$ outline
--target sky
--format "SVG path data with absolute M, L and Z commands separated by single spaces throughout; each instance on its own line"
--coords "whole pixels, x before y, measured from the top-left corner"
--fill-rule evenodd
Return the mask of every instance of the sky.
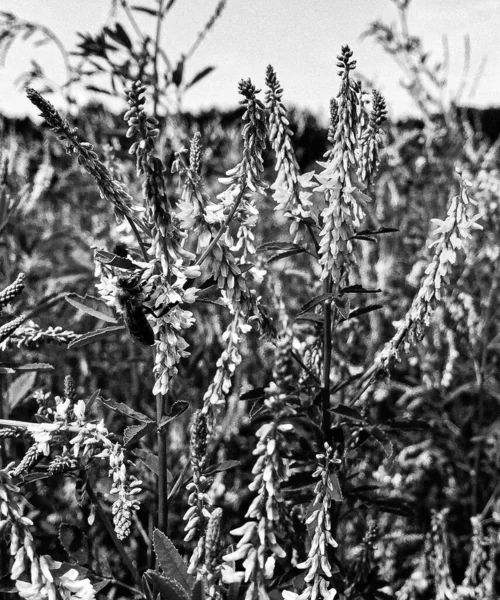
M 187 93 L 183 107 L 195 111 L 214 106 L 227 108 L 235 106 L 238 101 L 237 84 L 243 78 L 250 78 L 258 88 L 263 88 L 266 65 L 272 64 L 284 89 L 285 105 L 306 108 L 323 117 L 328 113 L 329 99 L 337 93 L 339 83 L 335 59 L 343 44 L 349 44 L 357 61 L 358 72 L 366 77 L 385 95 L 390 113 L 394 118 L 418 112 L 400 84 L 402 75 L 390 56 L 386 55 L 373 39 L 360 37 L 374 19 L 396 24 L 397 12 L 391 0 L 228 0 L 224 12 L 188 64 L 187 78 L 210 64 L 217 69 Z M 447 36 L 450 53 L 450 78 L 452 90 L 458 86 L 464 60 L 464 37 L 469 35 L 471 48 L 471 82 L 485 57 L 486 62 L 482 76 L 472 95 L 463 97 L 467 104 L 483 106 L 500 105 L 498 74 L 500 66 L 500 0 L 412 0 L 409 13 L 409 25 L 411 32 L 422 37 L 425 47 L 437 61 L 442 57 L 443 36 Z M 0 10 L 12 12 L 21 18 L 49 26 L 70 51 L 78 40 L 77 31 L 96 33 L 109 17 L 112 0 L 0 0 Z M 62 83 L 65 75 L 63 61 L 54 45 L 35 47 L 31 41 L 18 40 L 12 46 L 4 66 L 0 66 L 0 112 L 11 116 L 37 113 L 13 81 L 29 66 L 32 58 L 38 61 L 53 80 Z M 177 0 L 164 23 L 162 46 L 174 63 L 188 49 L 217 4 L 217 0 Z M 151 18 L 143 14 L 138 19 L 143 30 L 151 30 Z M 154 6 L 154 0 L 132 0 L 131 5 Z M 119 10 L 120 22 L 130 31 L 127 19 Z

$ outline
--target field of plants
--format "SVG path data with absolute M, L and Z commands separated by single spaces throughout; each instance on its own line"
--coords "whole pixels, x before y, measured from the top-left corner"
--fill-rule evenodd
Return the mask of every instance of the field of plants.
M 288 107 L 278 72 L 269 65 L 259 82 L 242 78 L 234 92 L 236 110 L 190 114 L 181 108 L 185 93 L 211 74 L 212 66 L 187 79 L 185 65 L 224 15 L 224 0 L 176 65 L 158 40 L 174 0 L 148 0 L 137 6 L 118 0 L 115 20 L 94 36 L 82 33 L 78 47 L 66 51 L 52 31 L 10 13 L 0 13 L 0 56 L 7 56 L 13 41 L 56 43 L 66 60 L 68 81 L 58 89 L 38 65 L 20 77 L 26 94 L 41 116 L 35 121 L 0 118 L 0 598 L 67 600 L 495 600 L 500 597 L 500 311 L 500 137 L 491 134 L 485 114 L 462 107 L 458 96 L 451 100 L 445 60 L 434 60 L 408 26 L 409 0 L 393 0 L 398 27 L 374 21 L 365 35 L 391 55 L 416 106 L 416 119 L 395 122 L 387 112 L 385 98 L 356 74 L 364 72 L 348 44 L 338 48 L 328 130 L 310 113 Z M 122 96 L 126 108 L 120 115 L 105 107 L 106 96 Z M 136 22 L 138 12 L 151 17 L 151 31 L 143 31 Z M 78 89 L 94 93 L 94 103 L 78 105 Z

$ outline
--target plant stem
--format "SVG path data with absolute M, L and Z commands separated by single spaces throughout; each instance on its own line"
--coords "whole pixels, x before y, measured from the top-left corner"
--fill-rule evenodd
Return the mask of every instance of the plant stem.
M 331 428 L 330 399 L 330 375 L 332 352 L 331 344 L 332 342 L 331 336 L 332 328 L 332 310 L 331 301 L 324 302 L 324 321 L 323 344 L 323 374 L 322 399 L 322 426 L 325 440 L 330 446 L 332 441 Z M 332 288 L 332 280 L 330 276 L 324 281 L 323 288 L 324 293 L 330 293 Z
M 167 448 L 165 430 L 160 428 L 160 423 L 164 414 L 165 402 L 165 396 L 159 392 L 156 396 L 157 430 L 158 454 L 158 485 L 157 489 L 158 501 L 158 517 L 157 526 L 159 530 L 167 534 L 169 513 L 167 482 Z
M 164 15 L 164 4 L 163 0 L 159 0 L 157 17 L 155 41 L 153 62 L 154 74 L 154 79 L 153 108 L 154 117 L 157 118 L 157 108 L 159 96 L 159 84 L 158 61 L 159 50 L 162 24 Z
M 209 255 L 213 248 L 217 243 L 229 225 L 237 210 L 243 198 L 246 191 L 246 182 L 242 182 L 241 186 L 241 190 L 237 198 L 234 203 L 233 207 L 230 212 L 225 221 L 216 235 L 205 251 L 200 258 L 196 261 L 195 265 L 201 265 L 204 261 Z
M 134 222 L 130 217 L 126 215 L 127 220 L 129 223 L 136 238 L 138 243 L 145 262 L 149 262 L 149 257 L 148 257 L 146 249 L 143 243 L 137 228 Z

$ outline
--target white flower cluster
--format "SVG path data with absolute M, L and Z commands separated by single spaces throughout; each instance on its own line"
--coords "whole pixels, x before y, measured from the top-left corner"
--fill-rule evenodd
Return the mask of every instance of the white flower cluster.
M 13 484 L 4 472 L 0 472 L 0 532 L 9 529 L 10 533 L 9 555 L 14 558 L 10 570 L 10 578 L 15 581 L 15 586 L 20 597 L 29 600 L 55 600 L 60 597 L 66 600 L 94 600 L 95 592 L 89 578 L 81 578 L 76 569 L 70 569 L 62 574 L 55 574 L 51 571 L 60 569 L 62 563 L 54 561 L 47 555 L 39 556 L 36 551 L 32 534 L 29 528 L 34 524 L 30 519 L 22 515 L 22 506 L 23 500 L 18 487 Z
M 325 600 L 333 600 L 337 592 L 331 585 L 332 570 L 327 553 L 328 546 L 335 548 L 339 546 L 331 534 L 331 505 L 334 498 L 334 488 L 332 482 L 332 476 L 335 466 L 339 461 L 334 459 L 332 448 L 325 442 L 325 453 L 317 455 L 319 464 L 313 476 L 320 479 L 314 489 L 315 497 L 312 511 L 306 522 L 309 526 L 314 525 L 314 533 L 307 560 L 297 565 L 298 569 L 308 569 L 304 579 L 306 586 L 303 591 L 299 593 L 288 591 L 283 592 L 283 599 L 288 600 L 315 600 L 319 597 Z
M 203 413 L 211 419 L 221 410 L 225 409 L 226 399 L 231 389 L 232 379 L 237 366 L 241 363 L 242 358 L 240 352 L 240 348 L 245 334 L 251 330 L 251 325 L 244 322 L 244 316 L 239 312 L 234 314 L 233 320 L 223 334 L 222 339 L 226 346 L 216 363 L 217 369 L 213 380 L 206 392 L 203 399 Z
M 449 278 L 453 268 L 457 264 L 457 252 L 466 249 L 467 243 L 472 236 L 472 231 L 483 228 L 477 222 L 481 215 L 477 214 L 473 215 L 471 210 L 476 203 L 467 193 L 472 184 L 467 180 L 460 178 L 461 186 L 460 193 L 451 200 L 446 220 L 432 219 L 437 228 L 435 232 L 439 236 L 427 246 L 434 249 L 434 255 L 426 270 L 421 286 L 404 320 L 393 337 L 384 347 L 375 360 L 376 367 L 384 370 L 388 367 L 391 361 L 399 357 L 399 348 L 402 343 L 407 351 L 411 344 L 423 335 L 423 328 L 428 325 L 435 302 L 442 300 L 449 284 Z
M 357 137 L 359 113 L 358 85 L 349 77 L 349 73 L 355 66 L 355 62 L 351 60 L 352 52 L 348 47 L 344 46 L 336 64 L 341 68 L 342 81 L 336 113 L 337 119 L 333 136 L 333 148 L 327 153 L 328 161 L 317 163 L 324 169 L 315 177 L 320 184 L 314 191 L 325 193 L 326 206 L 321 213 L 322 230 L 320 236 L 320 263 L 322 267 L 322 281 L 331 276 L 334 284 L 333 291 L 337 291 L 342 279 L 346 277 L 353 258 L 353 248 L 351 238 L 355 235 L 354 228 L 358 226 L 364 217 L 364 207 L 371 199 L 361 191 L 366 187 L 358 178 L 357 173 L 359 165 L 359 146 Z
M 262 425 L 256 432 L 257 444 L 253 454 L 258 457 L 252 471 L 254 477 L 248 488 L 256 494 L 245 515 L 247 522 L 240 527 L 231 531 L 232 535 L 241 536 L 235 550 L 222 558 L 227 563 L 223 566 L 222 577 L 225 582 L 237 581 L 249 583 L 244 598 L 250 600 L 258 594 L 260 599 L 267 599 L 266 580 L 273 578 L 276 558 L 284 558 L 287 554 L 282 546 L 284 537 L 283 517 L 286 512 L 281 486 L 289 478 L 289 461 L 287 457 L 287 442 L 284 436 L 294 428 L 287 418 L 295 412 L 286 404 L 290 375 L 289 371 L 290 353 L 292 343 L 291 332 L 287 327 L 278 342 L 272 381 L 266 390 L 266 399 L 264 403 L 271 421 Z M 242 560 L 243 571 L 239 571 L 232 566 L 236 560 Z
M 311 180 L 315 172 L 310 172 L 303 175 L 299 175 L 299 166 L 296 159 L 291 140 L 292 135 L 286 109 L 281 100 L 283 90 L 278 81 L 273 68 L 268 65 L 266 73 L 266 84 L 268 88 L 266 95 L 266 103 L 269 113 L 269 138 L 276 156 L 276 164 L 275 169 L 278 173 L 276 180 L 270 188 L 274 190 L 273 197 L 276 203 L 275 210 L 282 211 L 290 221 L 290 232 L 295 242 L 298 242 L 303 233 L 305 219 L 315 219 L 311 210 L 312 203 L 310 199 L 312 195 L 311 189 L 314 185 Z
M 132 512 L 138 510 L 140 505 L 137 496 L 141 491 L 142 482 L 128 473 L 123 449 L 119 444 L 111 442 L 109 432 L 105 426 L 103 420 L 96 424 L 92 423 L 85 423 L 81 419 L 79 423 L 80 427 L 76 436 L 70 440 L 73 450 L 74 456 L 82 458 L 91 454 L 93 459 L 102 458 L 107 459 L 110 467 L 109 475 L 114 480 L 110 493 L 118 496 L 112 506 L 113 521 L 118 538 L 123 540 L 129 535 L 132 516 Z M 95 454 L 94 449 L 101 449 Z

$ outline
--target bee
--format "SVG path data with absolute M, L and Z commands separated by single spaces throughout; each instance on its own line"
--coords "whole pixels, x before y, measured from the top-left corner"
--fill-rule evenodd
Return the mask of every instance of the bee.
M 141 273 L 119 277 L 117 282 L 118 290 L 116 297 L 122 311 L 125 325 L 131 337 L 143 345 L 152 346 L 155 342 L 154 332 L 145 314 L 145 308 L 142 303 L 143 297 L 143 291 L 141 285 Z

